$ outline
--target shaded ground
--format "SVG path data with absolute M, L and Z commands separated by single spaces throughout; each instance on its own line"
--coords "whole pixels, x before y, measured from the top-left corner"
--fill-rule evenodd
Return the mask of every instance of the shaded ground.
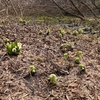
M 62 26 L 57 25 L 37 24 L 36 25 L 33 21 L 31 24 L 27 24 L 19 23 L 18 20 L 12 19 L 10 19 L 3 24 L 2 22 L 0 25 L 0 100 L 100 100 L 100 62 L 99 58 L 100 50 L 100 45 L 98 42 L 97 37 L 92 34 L 79 34 L 76 36 L 73 35 L 72 32 L 69 34 L 65 33 L 63 37 L 61 38 L 59 37 L 60 29 L 63 28 L 66 32 L 67 28 Z M 9 38 L 12 42 L 17 39 L 18 41 L 22 43 L 22 50 L 20 55 L 16 56 L 10 56 L 6 54 L 6 50 L 4 40 L 5 38 Z M 81 63 L 84 64 L 86 69 L 85 72 L 81 73 L 78 67 L 78 64 L 75 64 L 75 58 L 78 51 L 82 51 L 83 52 L 83 56 L 81 58 Z M 56 86 L 49 84 L 48 80 L 48 76 L 53 73 L 56 74 L 58 78 L 58 81 Z M 66 46 L 69 42 L 71 42 L 75 45 L 72 51 L 66 49 L 63 53 L 61 49 L 61 44 L 66 43 Z M 29 66 L 33 64 L 36 68 L 36 72 L 34 76 L 29 75 Z M 63 56 L 64 52 L 68 52 L 70 60 L 65 60 Z M 48 29 L 52 30 L 51 31 L 49 35 L 46 35 L 46 30 Z M 39 35 L 39 30 L 43 30 L 43 34 Z

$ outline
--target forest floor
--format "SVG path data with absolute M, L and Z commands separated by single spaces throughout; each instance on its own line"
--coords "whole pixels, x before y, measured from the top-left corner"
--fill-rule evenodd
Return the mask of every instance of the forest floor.
M 85 33 L 86 28 L 82 34 L 73 35 L 73 28 L 71 29 L 70 27 L 70 33 L 67 33 L 68 29 L 69 28 L 64 25 L 41 23 L 35 23 L 34 21 L 30 23 L 22 23 L 17 20 L 19 19 L 13 18 L 7 18 L 5 21 L 1 20 L 0 25 L 0 100 L 100 100 L 100 40 L 99 42 L 98 38 L 100 35 L 100 31 L 97 33 L 95 33 L 97 30 L 92 33 L 91 29 Z M 12 43 L 16 40 L 22 43 L 22 47 L 21 52 L 18 56 L 11 56 L 7 54 L 7 51 L 5 45 L 4 38 L 8 38 Z M 82 64 L 85 66 L 85 70 L 83 72 L 78 66 L 80 65 L 75 63 L 75 59 L 79 51 L 82 51 L 82 55 L 80 58 L 80 64 Z M 51 74 L 56 74 L 58 78 L 56 85 L 50 84 L 48 80 L 48 76 Z M 31 75 L 29 71 L 29 67 L 30 65 L 34 65 L 36 67 L 36 71 L 34 75 Z M 69 57 L 66 60 L 64 57 L 64 53 L 67 53 Z M 65 34 L 61 37 L 59 35 L 63 29 Z M 66 44 L 66 47 L 64 49 L 60 46 L 63 44 Z M 46 31 L 50 28 L 50 32 L 48 35 Z M 72 44 L 71 48 L 68 47 L 68 44 Z M 99 21 L 98 24 L 96 22 L 95 26 L 100 25 Z M 39 32 L 41 30 L 43 31 L 40 35 Z M 78 27 L 79 27 L 81 23 L 80 23 Z

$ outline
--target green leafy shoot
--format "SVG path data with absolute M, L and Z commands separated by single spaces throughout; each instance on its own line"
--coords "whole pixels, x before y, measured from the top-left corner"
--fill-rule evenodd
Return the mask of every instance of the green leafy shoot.
M 6 46 L 7 51 L 9 55 L 17 55 L 21 52 L 20 51 L 22 44 L 16 41 L 12 43 L 7 43 Z
M 29 70 L 30 70 L 31 73 L 35 73 L 35 66 L 33 65 L 31 65 Z
M 43 32 L 42 30 L 39 30 L 39 31 L 40 36 Z
M 77 57 L 81 57 L 82 55 L 82 51 L 78 51 L 77 56 Z
M 22 23 L 26 23 L 26 21 L 21 18 L 19 18 L 19 22 Z
M 58 79 L 56 75 L 54 74 L 50 74 L 48 78 L 48 80 L 51 82 L 49 83 L 56 84 Z
M 64 49 L 66 48 L 66 44 L 64 42 L 62 45 L 61 43 L 61 48 Z
M 69 57 L 68 53 L 64 53 L 64 58 L 66 59 L 70 58 Z
M 75 45 L 71 42 L 70 41 L 67 45 L 67 49 L 69 50 L 73 50 L 74 46 Z
M 60 29 L 60 32 L 63 36 L 65 33 L 66 32 L 62 29 Z
M 63 34 L 60 33 L 59 36 L 61 39 L 63 36 Z
M 70 34 L 71 32 L 71 30 L 67 29 L 67 33 Z
M 49 35 L 51 31 L 50 30 L 49 28 L 46 32 L 47 35 Z
M 2 21 L 1 19 L 1 23 L 5 23 L 5 22 L 4 18 Z
M 80 58 L 78 57 L 75 58 L 75 63 L 78 64 L 80 63 Z
M 79 67 L 80 70 L 83 71 L 85 70 L 85 66 L 82 64 L 80 64 Z
M 7 38 L 4 39 L 5 43 L 7 43 L 11 41 Z
M 78 35 L 78 31 L 76 30 L 74 30 L 73 33 L 73 35 L 76 35 L 74 36 Z
M 80 28 L 78 31 L 80 34 L 84 33 L 83 29 Z
M 100 41 L 100 37 L 98 37 L 98 41 Z

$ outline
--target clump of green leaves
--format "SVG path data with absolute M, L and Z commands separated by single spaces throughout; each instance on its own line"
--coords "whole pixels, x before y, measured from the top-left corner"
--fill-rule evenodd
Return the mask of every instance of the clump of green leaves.
M 12 43 L 8 43 L 7 42 L 6 47 L 8 54 L 13 55 L 17 55 L 21 52 L 20 51 L 22 44 L 19 42 L 16 41 Z
M 43 32 L 42 30 L 39 30 L 39 31 L 40 36 Z
M 20 18 L 19 17 L 19 22 L 22 23 L 26 23 L 26 21 L 24 19 Z
M 80 28 L 78 31 L 80 34 L 84 33 L 83 29 Z
M 66 48 L 66 44 L 64 42 L 62 45 L 61 43 L 61 48 L 64 49 Z
M 60 33 L 59 36 L 61 38 L 64 36 Z
M 80 63 L 80 58 L 78 57 L 75 58 L 75 63 L 78 64 Z
M 33 65 L 31 65 L 29 69 L 31 73 L 35 73 L 35 66 Z
M 78 35 L 79 32 L 76 30 L 74 30 L 73 33 L 73 35 L 76 35 L 74 36 Z
M 100 42 L 100 37 L 98 37 L 98 41 Z
M 85 71 L 85 66 L 82 64 L 80 64 L 79 67 L 80 71 Z
M 70 41 L 67 45 L 67 50 L 72 51 L 74 47 L 74 44 L 71 42 Z
M 54 74 L 50 74 L 48 78 L 48 80 L 51 82 L 49 83 L 56 84 L 58 79 L 56 75 Z
M 5 23 L 5 20 L 3 19 L 2 18 L 1 23 Z
M 82 55 L 82 51 L 78 51 L 77 53 L 77 57 L 81 57 Z
M 49 28 L 46 32 L 47 35 L 49 35 L 51 31 L 50 30 Z
M 59 37 L 62 38 L 65 33 L 66 32 L 62 29 L 60 29 L 60 32 Z
M 67 29 L 67 33 L 70 34 L 71 32 L 71 30 Z
M 69 57 L 68 53 L 64 53 L 64 58 L 66 59 L 70 58 Z
M 60 29 L 60 32 L 63 36 L 65 33 L 66 32 L 62 29 Z
M 7 38 L 4 39 L 5 43 L 7 43 L 11 41 Z

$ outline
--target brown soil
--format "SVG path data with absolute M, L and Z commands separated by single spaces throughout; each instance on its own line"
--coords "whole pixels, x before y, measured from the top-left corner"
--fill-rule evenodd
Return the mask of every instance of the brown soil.
M 100 45 L 98 42 L 97 38 L 90 34 L 79 34 L 75 37 L 72 33 L 68 34 L 66 33 L 61 39 L 59 36 L 60 31 L 59 31 L 61 27 L 57 26 L 58 25 L 34 24 L 35 23 L 27 24 L 19 23 L 18 20 L 12 19 L 10 19 L 3 24 L 2 22 L 0 25 L 0 100 L 100 100 L 100 62 L 99 58 L 100 50 Z M 9 38 L 12 43 L 15 39 L 22 43 L 22 47 L 21 52 L 18 56 L 9 56 L 7 53 L 5 46 L 4 40 L 5 38 Z M 82 72 L 78 67 L 78 64 L 75 64 L 75 58 L 78 51 L 82 51 L 83 53 L 82 57 L 81 58 L 81 63 L 85 65 L 85 71 Z M 53 73 L 57 75 L 58 79 L 58 81 L 56 85 L 49 84 L 48 80 L 48 76 Z M 61 44 L 65 43 L 67 44 L 70 42 L 74 43 L 74 47 L 73 50 L 61 50 Z M 29 66 L 33 64 L 36 68 L 36 72 L 34 75 L 30 75 L 29 72 Z M 66 51 L 69 55 L 69 59 L 65 60 L 63 56 Z M 49 28 L 51 31 L 49 35 L 46 34 L 46 30 Z M 43 34 L 39 34 L 39 30 L 43 30 Z M 64 28 L 65 32 L 68 29 Z

